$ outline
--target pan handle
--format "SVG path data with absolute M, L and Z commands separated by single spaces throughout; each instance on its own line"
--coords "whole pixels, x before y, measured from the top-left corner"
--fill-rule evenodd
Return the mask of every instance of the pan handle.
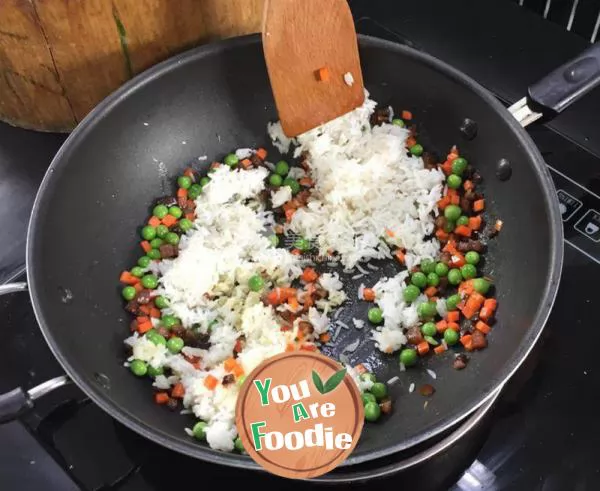
M 0 395 L 0 424 L 8 422 L 18 418 L 22 414 L 33 408 L 35 400 L 56 389 L 70 383 L 70 379 L 64 375 L 49 380 L 27 391 L 19 387 L 6 393 Z M 0 296 L 17 292 L 25 292 L 29 290 L 26 282 L 12 283 L 4 285 L 0 285 Z
M 528 96 L 515 103 L 509 110 L 522 125 L 526 126 L 539 119 L 543 116 L 554 116 L 561 112 L 574 102 L 589 92 L 600 84 L 600 42 L 592 45 L 575 58 L 559 67 L 536 83 L 530 86 L 528 90 Z

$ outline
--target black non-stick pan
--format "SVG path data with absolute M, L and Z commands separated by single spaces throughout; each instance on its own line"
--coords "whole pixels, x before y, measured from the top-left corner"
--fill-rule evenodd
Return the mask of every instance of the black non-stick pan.
M 71 379 L 100 407 L 135 431 L 171 449 L 215 463 L 256 468 L 248 456 L 218 452 L 189 438 L 183 430 L 191 421 L 154 404 L 148 381 L 134 377 L 122 366 L 126 355 L 122 342 L 130 330 L 118 288 L 119 273 L 137 260 L 137 233 L 155 199 L 173 190 L 174 177 L 191 163 L 205 171 L 209 161 L 239 147 L 266 146 L 277 159 L 266 134 L 266 123 L 277 119 L 258 36 L 249 36 L 194 49 L 147 70 L 106 99 L 76 128 L 52 162 L 39 191 L 30 222 L 27 251 L 27 270 L 31 298 L 39 325 L 51 349 Z M 428 55 L 388 42 L 362 36 L 360 50 L 366 88 L 379 103 L 413 111 L 421 139 L 442 156 L 454 143 L 483 176 L 488 217 L 505 222 L 501 234 L 490 244 L 484 271 L 494 278 L 499 304 L 498 321 L 489 337 L 490 347 L 474 354 L 466 371 L 452 369 L 452 354 L 431 357 L 419 367 L 400 373 L 396 357 L 377 354 L 366 330 L 342 329 L 331 355 L 346 355 L 350 363 L 371 362 L 382 381 L 399 375 L 399 381 L 390 387 L 395 411 L 375 424 L 367 424 L 359 445 L 345 465 L 364 462 L 413 447 L 449 429 L 487 401 L 523 361 L 540 335 L 557 291 L 563 254 L 562 227 L 554 187 L 541 155 L 518 121 L 484 89 L 461 73 Z M 563 71 L 553 75 L 531 93 L 532 97 L 558 110 L 598 80 L 598 47 Z M 398 266 L 390 262 L 368 277 L 353 282 L 345 278 L 350 299 L 339 319 L 364 318 L 367 306 L 355 300 L 358 283 L 374 283 L 380 274 L 395 274 Z M 31 403 L 24 391 L 17 390 L 1 399 L 5 419 Z M 437 391 L 424 408 L 425 398 L 407 390 L 410 384 L 432 383 Z M 510 166 L 512 173 L 499 173 L 498 166 Z M 426 368 L 438 375 L 434 381 Z M 207 154 L 207 162 L 196 159 Z M 523 107 L 524 117 L 532 112 Z

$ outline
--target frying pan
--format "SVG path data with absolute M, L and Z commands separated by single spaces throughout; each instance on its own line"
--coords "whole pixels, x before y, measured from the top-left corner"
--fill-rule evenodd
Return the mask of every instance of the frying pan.
M 119 272 L 131 266 L 137 258 L 138 226 L 144 222 L 155 199 L 173 191 L 174 178 L 191 163 L 206 172 L 210 160 L 241 146 L 266 146 L 274 160 L 278 153 L 267 144 L 266 125 L 277 118 L 258 36 L 248 36 L 197 48 L 166 61 L 139 75 L 102 102 L 71 134 L 50 165 L 35 201 L 28 232 L 27 263 L 29 290 L 37 321 L 52 351 L 70 377 L 95 403 L 127 427 L 173 450 L 211 462 L 244 468 L 258 468 L 247 456 L 217 452 L 189 438 L 182 429 L 192 422 L 153 403 L 148 381 L 134 377 L 122 366 L 126 355 L 122 342 L 130 330 L 117 285 Z M 393 43 L 363 36 L 359 41 L 366 88 L 379 103 L 413 111 L 421 141 L 442 156 L 455 143 L 482 175 L 488 218 L 504 220 L 502 232 L 489 246 L 484 272 L 494 278 L 499 305 L 498 321 L 489 337 L 490 347 L 473 355 L 466 371 L 452 369 L 452 355 L 431 357 L 419 367 L 400 374 L 396 357 L 377 354 L 365 330 L 343 329 L 329 355 L 347 357 L 350 363 L 369 362 L 381 380 L 400 377 L 390 388 L 395 410 L 375 424 L 367 424 L 357 448 L 344 465 L 358 464 L 415 447 L 450 429 L 491 399 L 529 353 L 541 333 L 557 292 L 563 256 L 562 226 L 554 187 L 541 155 L 519 122 L 481 86 L 451 67 L 427 55 Z M 557 112 L 598 83 L 600 50 L 596 46 L 531 89 L 529 100 Z M 1 419 L 8 420 L 32 405 L 32 399 L 66 381 L 63 377 L 27 393 L 19 388 L 0 398 Z M 397 265 L 379 262 L 380 270 L 355 282 L 343 277 L 350 299 L 339 319 L 365 318 L 367 306 L 352 299 L 359 283 L 376 283 L 378 276 L 395 274 Z M 424 397 L 407 391 L 410 384 L 433 383 L 437 391 L 424 408 Z M 517 108 L 521 118 L 533 119 L 538 115 L 522 102 Z M 425 367 L 438 376 L 434 382 Z

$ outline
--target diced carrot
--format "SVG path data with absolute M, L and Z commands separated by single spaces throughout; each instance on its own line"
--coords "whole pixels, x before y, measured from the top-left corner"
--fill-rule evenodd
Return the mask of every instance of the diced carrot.
M 224 361 L 224 368 L 227 372 L 231 372 L 237 364 L 237 361 L 232 357 L 228 358 Z
M 294 215 L 296 211 L 295 209 L 286 209 L 285 212 L 286 222 L 291 222 L 292 218 Z
M 295 345 L 292 343 L 287 343 L 285 351 L 287 352 L 291 352 L 296 350 Z
M 481 320 L 476 323 L 475 328 L 483 333 L 487 335 L 491 330 L 490 326 Z
M 239 377 L 243 375 L 244 373 L 243 367 L 239 364 L 235 364 L 237 365 L 233 368 L 232 374 L 233 373 L 235 377 Z
M 445 195 L 437 202 L 438 207 L 442 210 L 443 210 L 450 204 L 451 204 L 449 196 Z
M 473 204 L 473 210 L 476 212 L 480 212 L 484 210 L 485 206 L 485 200 L 483 199 L 479 199 L 481 200 L 476 200 Z
M 306 282 L 309 283 L 316 281 L 318 279 L 318 275 L 316 271 L 312 268 L 308 267 L 306 268 L 305 268 L 302 274 L 301 279 Z
M 317 351 L 317 346 L 311 343 L 303 343 L 300 349 L 304 351 L 313 351 L 311 352 Z
M 320 67 L 316 72 L 316 77 L 318 81 L 326 82 L 329 81 L 330 77 L 329 70 L 327 67 Z
M 447 324 L 447 328 L 450 329 L 455 330 L 453 331 L 459 332 L 460 328 L 459 324 L 455 322 L 448 322 Z
M 143 313 L 147 316 L 150 316 L 151 308 L 149 305 L 140 305 L 138 309 L 139 311 Z
M 179 382 L 174 385 L 171 391 L 171 397 L 176 398 L 183 398 L 185 394 L 185 390 L 183 384 Z
M 159 218 L 155 216 L 153 216 L 149 219 L 148 224 L 149 225 L 153 227 L 157 227 L 161 223 Z
M 195 220 L 195 213 L 191 212 L 185 214 L 185 218 L 191 221 Z
M 469 190 L 473 190 L 475 186 L 474 187 L 474 183 L 470 180 L 465 180 L 463 184 L 463 188 L 467 191 Z
M 177 221 L 177 220 L 173 215 L 169 214 L 167 214 L 161 221 L 165 226 L 170 227 L 174 225 Z
M 484 321 L 488 321 L 490 319 L 497 307 L 497 303 L 496 299 L 489 298 L 484 301 L 482 308 L 479 313 L 479 318 Z
M 391 230 L 387 228 L 385 229 L 385 233 L 388 237 L 392 238 L 395 237 L 395 233 Z
M 288 298 L 287 302 L 293 312 L 297 312 L 299 309 L 299 303 L 296 297 L 294 296 L 289 298 Z
M 331 339 L 331 335 L 328 333 L 324 333 L 319 336 L 319 340 L 323 343 L 327 343 Z
M 155 318 L 159 318 L 161 317 L 161 313 L 160 310 L 154 307 L 152 307 L 150 311 L 150 317 Z
M 445 320 L 441 320 L 436 323 L 436 328 L 438 333 L 442 333 L 447 329 L 448 325 L 447 321 Z
M 135 285 L 135 284 L 140 282 L 139 278 L 133 275 L 128 271 L 123 271 L 120 276 L 120 282 L 121 282 L 128 285 Z
M 450 264 L 452 267 L 459 268 L 466 264 L 465 258 L 462 254 L 457 252 L 457 253 L 452 255 L 450 260 Z
M 210 390 L 211 390 L 215 389 L 218 383 L 218 379 L 213 376 L 209 374 L 204 380 L 204 386 Z
M 261 160 L 265 160 L 267 156 L 268 153 L 267 152 L 264 148 L 259 148 L 256 150 L 256 154 Z
M 458 322 L 460 318 L 460 313 L 457 311 L 449 311 L 446 318 L 448 322 Z
M 300 185 L 307 187 L 311 187 L 314 185 L 314 181 L 309 177 L 303 177 L 298 181 Z
M 134 287 L 137 293 L 141 292 L 143 289 L 143 287 L 141 283 L 139 282 L 135 284 Z
M 480 215 L 472 217 L 469 218 L 469 228 L 472 230 L 479 230 L 481 227 L 482 223 L 482 219 Z
M 145 240 L 140 242 L 140 245 L 144 251 L 146 253 L 153 249 L 149 242 Z
M 141 334 L 143 334 L 147 332 L 153 328 L 152 323 L 149 321 L 143 323 L 139 323 L 139 320 L 138 323 L 138 332 Z
M 460 225 L 455 228 L 454 233 L 461 236 L 466 237 L 470 237 L 472 232 L 472 231 L 468 226 L 462 225 Z
M 429 348 L 429 343 L 426 341 L 422 341 L 421 343 L 417 344 L 416 348 L 419 355 L 422 356 L 429 352 L 430 346 Z
M 156 404 L 162 405 L 167 403 L 168 402 L 170 398 L 168 394 L 169 393 L 163 392 L 157 392 L 154 397 Z
M 394 255 L 398 261 L 402 264 L 405 264 L 405 252 L 401 249 L 396 249 L 394 253 Z
M 413 116 L 411 112 L 407 110 L 403 110 L 401 113 L 401 118 L 408 121 L 412 120 Z
M 181 188 L 180 187 L 177 191 L 177 197 L 180 198 L 187 198 L 188 193 L 187 189 Z
M 375 299 L 375 293 L 373 289 L 371 288 L 364 288 L 363 291 L 363 299 L 366 301 L 373 302 Z
M 362 364 L 359 364 L 354 367 L 355 372 L 360 375 L 365 373 L 368 371 L 366 367 Z
M 474 292 L 473 282 L 472 278 L 468 280 L 464 281 L 460 284 L 458 289 L 459 293 L 469 295 Z
M 442 343 L 434 348 L 434 352 L 437 354 L 440 354 L 446 351 L 447 349 Z
M 140 323 L 150 322 L 150 318 L 147 316 L 139 316 L 137 317 L 136 318 L 137 322 Z
M 302 251 L 298 249 L 293 249 L 293 250 L 289 252 L 293 255 L 294 255 L 298 256 L 302 254 Z
M 437 292 L 437 288 L 433 286 L 430 286 L 424 290 L 425 295 L 430 298 L 434 296 Z
M 452 255 L 459 254 L 459 252 L 456 248 L 456 244 L 453 240 L 449 240 L 442 250 L 451 254 Z
M 413 136 L 409 136 L 406 140 L 406 147 L 409 148 L 410 148 L 416 144 L 417 142 L 416 138 Z
M 461 344 L 464 346 L 467 351 L 472 351 L 472 335 L 468 334 L 463 336 L 460 339 Z
M 438 229 L 435 233 L 437 239 L 443 242 L 447 241 L 449 237 L 449 234 L 442 229 Z
M 184 176 L 189 177 L 193 179 L 194 177 L 194 172 L 192 168 L 186 168 L 183 174 Z
M 442 171 L 443 169 L 444 174 L 449 175 L 452 173 L 452 160 L 447 160 L 441 165 Z
M 451 188 L 447 190 L 446 196 L 448 196 L 451 204 L 459 204 L 460 202 L 460 197 L 457 191 L 457 190 Z
M 463 315 L 468 319 L 472 318 L 480 309 L 483 304 L 485 299 L 482 295 L 477 292 L 473 292 L 468 298 L 462 310 Z
M 252 164 L 251 160 L 246 158 L 247 159 L 242 159 L 240 162 L 241 166 L 245 169 L 248 169 Z

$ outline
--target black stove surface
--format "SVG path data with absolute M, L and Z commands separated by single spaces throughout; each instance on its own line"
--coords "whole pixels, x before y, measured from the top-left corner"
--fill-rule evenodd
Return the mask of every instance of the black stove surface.
M 594 455 L 600 441 L 600 427 L 595 424 L 596 408 L 591 395 L 600 382 L 600 363 L 595 352 L 600 340 L 593 303 L 600 266 L 600 157 L 599 112 L 600 89 L 553 122 L 551 128 L 539 126 L 529 130 L 552 170 L 562 207 L 566 239 L 565 264 L 559 294 L 543 337 L 532 356 L 510 382 L 491 420 L 491 428 L 469 438 L 438 458 L 410 472 L 368 485 L 425 490 L 600 490 L 600 465 Z M 67 490 L 71 489 L 139 491 L 169 489 L 198 481 L 198 485 L 237 481 L 270 489 L 307 487 L 304 483 L 284 481 L 270 476 L 227 469 L 195 461 L 166 450 L 129 431 L 88 401 L 73 385 L 43 398 L 33 413 L 16 422 L 0 427 L 0 490 L 17 489 Z M 507 1 L 430 0 L 377 2 L 357 0 L 351 2 L 359 31 L 413 45 L 462 69 L 509 104 L 522 96 L 528 83 L 584 48 L 584 40 Z M 0 252 L 0 283 L 23 270 L 26 218 L 44 170 L 65 136 L 34 133 L 0 125 L 0 210 L 6 243 L 12 245 Z M 0 299 L 3 339 L 0 350 L 3 361 L 0 377 L 0 393 L 20 385 L 29 388 L 62 373 L 39 332 L 26 294 L 16 294 Z

